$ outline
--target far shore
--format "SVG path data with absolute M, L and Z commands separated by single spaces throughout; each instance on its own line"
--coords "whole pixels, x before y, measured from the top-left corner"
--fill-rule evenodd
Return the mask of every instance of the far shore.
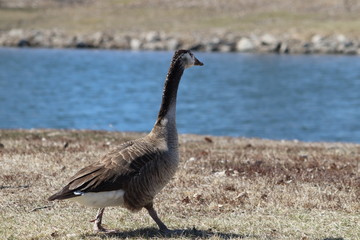
M 211 1 L 183 1 L 167 0 L 147 1 L 143 0 L 129 1 L 110 1 L 76 0 L 67 1 L 51 0 L 1 0 L 0 5 L 0 46 L 23 47 L 70 48 L 126 49 L 133 50 L 171 50 L 183 48 L 196 51 L 213 52 L 237 52 L 295 54 L 337 54 L 360 55 L 360 39 L 359 35 L 360 17 L 360 3 L 355 0 L 333 1 L 316 0 L 272 1 L 270 5 L 267 0 Z
M 288 36 L 278 36 L 269 33 L 257 34 L 238 34 L 231 32 L 225 32 L 213 34 L 203 34 L 199 36 L 195 34 L 184 35 L 170 34 L 163 32 L 156 31 L 140 32 L 113 33 L 97 31 L 91 34 L 71 34 L 58 30 L 35 30 L 14 29 L 7 31 L 0 31 L 0 46 L 7 47 L 32 47 L 55 48 L 85 48 L 108 49 L 137 50 L 150 50 L 154 51 L 159 50 L 163 51 L 167 50 L 171 51 L 182 48 L 196 51 L 209 52 L 239 52 L 262 53 L 295 54 L 335 54 L 360 55 L 360 40 L 340 34 L 327 35 L 315 34 L 307 39 Z

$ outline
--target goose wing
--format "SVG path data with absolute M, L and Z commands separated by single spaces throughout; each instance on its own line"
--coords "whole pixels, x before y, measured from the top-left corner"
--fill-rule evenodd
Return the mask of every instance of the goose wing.
M 144 143 L 137 141 L 130 141 L 115 149 L 103 157 L 101 161 L 90 165 L 82 169 L 75 174 L 64 188 L 57 193 L 51 196 L 48 200 L 73 198 L 86 192 L 97 192 L 117 190 L 121 189 L 126 190 L 128 184 L 132 177 L 140 173 L 141 169 L 145 167 L 145 166 L 158 158 L 160 153 L 158 150 L 152 149 Z

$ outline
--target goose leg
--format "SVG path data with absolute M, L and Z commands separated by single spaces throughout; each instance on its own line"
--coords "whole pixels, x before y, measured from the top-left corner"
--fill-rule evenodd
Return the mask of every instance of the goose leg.
M 116 232 L 115 230 L 111 230 L 105 229 L 102 225 L 102 218 L 105 208 L 100 208 L 98 211 L 96 216 L 94 220 L 90 221 L 93 222 L 94 222 L 94 224 L 93 228 L 95 232 L 103 232 L 107 233 Z
M 170 233 L 170 231 L 166 226 L 160 219 L 157 214 L 153 206 L 153 203 L 151 203 L 144 207 L 147 209 L 147 210 L 149 214 L 156 223 L 157 224 L 159 228 L 162 233 L 166 234 Z

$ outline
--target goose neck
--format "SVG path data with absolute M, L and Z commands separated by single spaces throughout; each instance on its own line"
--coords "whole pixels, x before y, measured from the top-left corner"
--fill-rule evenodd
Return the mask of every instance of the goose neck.
M 161 124 L 162 121 L 174 121 L 175 123 L 176 107 L 176 102 L 177 94 L 179 83 L 184 71 L 184 66 L 178 61 L 171 65 L 171 66 L 168 73 L 166 78 L 163 92 L 161 105 L 156 124 Z

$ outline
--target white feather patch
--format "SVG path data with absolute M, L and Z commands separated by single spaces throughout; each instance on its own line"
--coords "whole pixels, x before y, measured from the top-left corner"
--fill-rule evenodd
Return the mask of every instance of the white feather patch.
M 167 118 L 163 118 L 161 121 L 161 125 L 165 127 L 167 125 L 168 121 L 168 119 Z
M 124 203 L 124 197 L 125 191 L 120 189 L 120 190 L 111 191 L 99 192 L 89 192 L 85 193 L 78 191 L 74 192 L 75 195 L 80 195 L 77 197 L 71 198 L 68 200 L 72 200 L 77 202 L 82 205 L 90 207 L 101 208 L 111 206 L 122 206 Z
M 74 195 L 80 196 L 84 194 L 84 193 L 80 191 L 76 191 L 75 190 Z
M 185 61 L 184 60 L 185 64 L 185 68 L 188 68 L 194 65 L 194 60 L 192 56 L 188 53 L 185 53 L 183 57 Z

